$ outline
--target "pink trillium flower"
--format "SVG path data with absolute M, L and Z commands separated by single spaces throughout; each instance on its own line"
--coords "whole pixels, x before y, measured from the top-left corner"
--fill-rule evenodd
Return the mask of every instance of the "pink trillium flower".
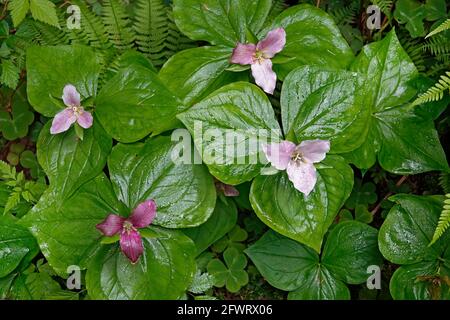
M 120 235 L 120 244 L 121 250 L 130 261 L 134 264 L 138 261 L 144 250 L 141 235 L 137 229 L 149 226 L 152 222 L 156 215 L 156 203 L 152 200 L 147 200 L 138 205 L 130 217 L 126 219 L 118 215 L 114 214 L 108 215 L 104 221 L 95 227 L 102 232 L 106 236 L 111 237 L 118 234 Z
M 264 146 L 263 150 L 268 161 L 278 170 L 286 170 L 289 180 L 295 185 L 293 186 L 307 197 L 313 189 L 317 181 L 316 169 L 314 164 L 324 160 L 330 149 L 330 142 L 323 140 L 306 140 L 297 145 L 289 141 L 283 141 L 280 143 L 274 143 Z
M 67 107 L 56 115 L 53 120 L 52 125 L 50 130 L 51 134 L 58 134 L 67 131 L 76 121 L 82 128 L 86 129 L 91 127 L 93 123 L 93 118 L 90 112 L 84 110 L 84 109 L 81 105 L 80 95 L 77 90 L 73 85 L 69 84 L 64 87 L 63 92 L 62 98 L 64 103 Z
M 217 192 L 221 193 L 227 197 L 234 197 L 239 196 L 239 192 L 235 187 L 221 182 L 217 180 L 215 180 L 215 184 L 216 190 Z
M 272 95 L 275 89 L 277 76 L 272 69 L 272 63 L 271 59 L 278 53 L 283 50 L 286 43 L 286 34 L 284 28 L 278 28 L 271 31 L 267 34 L 266 38 L 256 44 L 246 44 L 238 43 L 232 54 L 231 61 L 232 63 L 244 65 L 251 65 L 252 74 L 257 85 L 261 87 L 264 91 Z

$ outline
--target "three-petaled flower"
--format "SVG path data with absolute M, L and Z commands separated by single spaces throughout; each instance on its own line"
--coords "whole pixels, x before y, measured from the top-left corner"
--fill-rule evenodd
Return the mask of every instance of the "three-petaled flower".
M 286 43 L 286 34 L 284 28 L 278 28 L 271 31 L 267 34 L 266 38 L 260 41 L 256 44 L 246 44 L 238 43 L 232 54 L 231 61 L 232 63 L 244 65 L 251 65 L 252 74 L 257 85 L 261 87 L 264 91 L 271 94 L 275 91 L 277 76 L 272 69 L 272 63 L 271 59 L 278 53 L 283 50 Z
M 111 237 L 115 235 L 120 235 L 120 244 L 121 250 L 130 261 L 134 264 L 138 261 L 144 250 L 142 239 L 138 229 L 147 227 L 151 224 L 156 215 L 156 203 L 152 200 L 148 200 L 139 204 L 134 210 L 132 214 L 128 219 L 115 214 L 108 215 L 104 221 L 95 227 L 102 232 L 106 236 Z
M 63 92 L 62 98 L 64 103 L 67 107 L 56 115 L 53 120 L 52 125 L 50 130 L 51 134 L 58 134 L 67 131 L 76 121 L 82 128 L 86 129 L 91 127 L 93 123 L 93 118 L 90 112 L 84 110 L 84 109 L 81 105 L 81 100 L 80 95 L 75 86 L 69 84 L 64 87 Z
M 308 196 L 313 189 L 317 181 L 316 169 L 314 164 L 324 160 L 330 149 L 330 142 L 323 140 L 306 140 L 297 145 L 289 141 L 283 141 L 280 143 L 274 143 L 264 146 L 263 150 L 268 161 L 278 170 L 286 170 L 289 179 L 294 185 L 296 189 Z

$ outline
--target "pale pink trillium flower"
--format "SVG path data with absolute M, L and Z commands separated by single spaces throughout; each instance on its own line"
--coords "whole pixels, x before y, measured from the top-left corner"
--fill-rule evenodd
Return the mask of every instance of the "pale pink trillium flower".
M 314 188 L 317 181 L 317 174 L 314 164 L 324 160 L 330 149 L 330 142 L 323 140 L 306 140 L 297 145 L 289 141 L 283 141 L 280 143 L 272 143 L 264 146 L 263 150 L 268 161 L 278 170 L 286 170 L 289 180 L 293 183 L 294 187 L 307 197 Z
M 222 194 L 227 197 L 234 197 L 239 196 L 239 192 L 235 187 L 221 182 L 217 180 L 215 180 L 215 183 L 216 191 Z
M 144 250 L 142 239 L 138 229 L 145 228 L 151 224 L 156 215 L 156 203 L 152 200 L 148 200 L 139 204 L 134 210 L 132 214 L 128 219 L 115 214 L 109 214 L 104 221 L 95 227 L 102 232 L 106 236 L 111 237 L 115 235 L 120 235 L 120 244 L 121 250 L 128 259 L 134 264 L 138 261 Z
M 63 92 L 62 98 L 64 103 L 67 107 L 56 115 L 53 120 L 52 125 L 50 130 L 51 134 L 58 134 L 67 131 L 76 121 L 82 128 L 87 129 L 91 127 L 93 123 L 93 118 L 90 112 L 84 110 L 84 109 L 81 105 L 81 100 L 80 95 L 75 86 L 69 84 L 64 87 Z
M 246 44 L 238 43 L 232 54 L 231 61 L 232 63 L 244 65 L 251 65 L 252 74 L 257 85 L 261 87 L 266 93 L 273 94 L 276 86 L 277 75 L 272 69 L 272 63 L 271 59 L 278 53 L 282 51 L 286 43 L 286 34 L 284 28 L 278 28 L 271 31 L 267 34 L 266 38 L 260 41 L 256 44 Z

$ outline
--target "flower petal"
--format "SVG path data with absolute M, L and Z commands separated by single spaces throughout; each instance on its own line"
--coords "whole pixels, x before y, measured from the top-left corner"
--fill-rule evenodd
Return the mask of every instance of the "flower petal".
M 144 228 L 151 224 L 156 215 L 156 204 L 154 200 L 148 200 L 141 203 L 137 206 L 128 220 L 132 223 L 135 228 Z
M 120 236 L 120 246 L 122 251 L 129 260 L 134 264 L 138 261 L 144 250 L 141 236 L 138 231 L 134 230 L 127 231 L 123 230 Z
M 66 108 L 60 112 L 54 117 L 51 128 L 50 129 L 51 134 L 58 134 L 67 131 L 73 123 L 75 123 L 77 119 L 72 109 L 70 108 Z
M 266 93 L 273 94 L 276 85 L 276 81 L 277 77 L 275 73 L 272 69 L 272 63 L 270 59 L 264 59 L 261 61 L 255 63 L 251 65 L 252 73 L 253 76 L 257 85 L 261 87 Z
M 321 161 L 325 159 L 326 155 L 330 150 L 330 141 L 326 140 L 322 140 L 316 139 L 318 140 L 306 140 L 302 142 L 299 146 L 300 151 L 305 160 L 309 162 L 316 163 Z
M 265 58 L 271 58 L 281 51 L 282 51 L 286 43 L 286 31 L 282 28 L 278 28 L 271 31 L 267 34 L 266 38 L 261 41 L 257 45 L 257 50 L 263 52 Z
M 232 63 L 245 65 L 252 64 L 254 61 L 254 55 L 256 51 L 256 45 L 254 44 L 246 44 L 238 43 L 232 54 L 231 61 Z
M 80 95 L 74 85 L 69 84 L 65 86 L 63 90 L 63 94 L 62 98 L 65 105 L 69 107 L 78 106 L 80 106 L 81 98 L 80 100 Z
M 235 197 L 239 196 L 240 193 L 239 192 L 235 187 L 230 185 L 224 184 L 224 190 L 223 192 L 226 197 Z
M 78 123 L 82 128 L 87 129 L 91 127 L 93 123 L 93 118 L 91 113 L 87 111 L 86 112 L 83 108 L 79 108 L 81 109 L 81 113 L 77 120 Z
M 106 218 L 102 223 L 96 225 L 96 228 L 102 232 L 105 236 L 112 236 L 120 232 L 122 229 L 125 218 L 123 218 L 119 216 L 114 214 L 109 214 Z
M 317 176 L 315 166 L 311 163 L 299 163 L 291 161 L 287 168 L 287 172 L 289 179 L 294 185 L 296 189 L 308 196 L 313 189 L 317 181 Z
M 296 146 L 295 144 L 289 141 L 283 141 L 280 143 L 273 143 L 263 146 L 263 150 L 265 154 L 267 159 L 276 169 L 281 170 L 285 170 L 289 164 L 292 152 L 295 150 Z
M 239 196 L 239 191 L 233 186 L 223 183 L 219 181 L 215 181 L 215 186 L 217 191 L 224 194 L 227 197 L 232 197 Z

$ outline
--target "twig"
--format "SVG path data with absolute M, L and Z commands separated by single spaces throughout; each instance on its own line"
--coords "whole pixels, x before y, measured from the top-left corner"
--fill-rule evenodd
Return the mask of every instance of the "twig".
M 316 2 L 316 7 L 320 8 L 318 7 L 320 7 L 320 2 L 322 1 L 318 0 Z
M 374 216 L 381 207 L 382 202 L 386 200 L 392 195 L 394 194 L 393 192 L 389 192 L 377 205 L 371 212 L 372 216 L 373 214 Z M 399 187 L 407 180 L 408 176 L 402 176 L 398 181 L 396 184 L 396 187 Z
M 6 13 L 8 6 L 8 0 L 6 0 L 4 4 L 4 6 L 2 12 L 0 16 L 0 20 L 2 20 L 6 17 Z

